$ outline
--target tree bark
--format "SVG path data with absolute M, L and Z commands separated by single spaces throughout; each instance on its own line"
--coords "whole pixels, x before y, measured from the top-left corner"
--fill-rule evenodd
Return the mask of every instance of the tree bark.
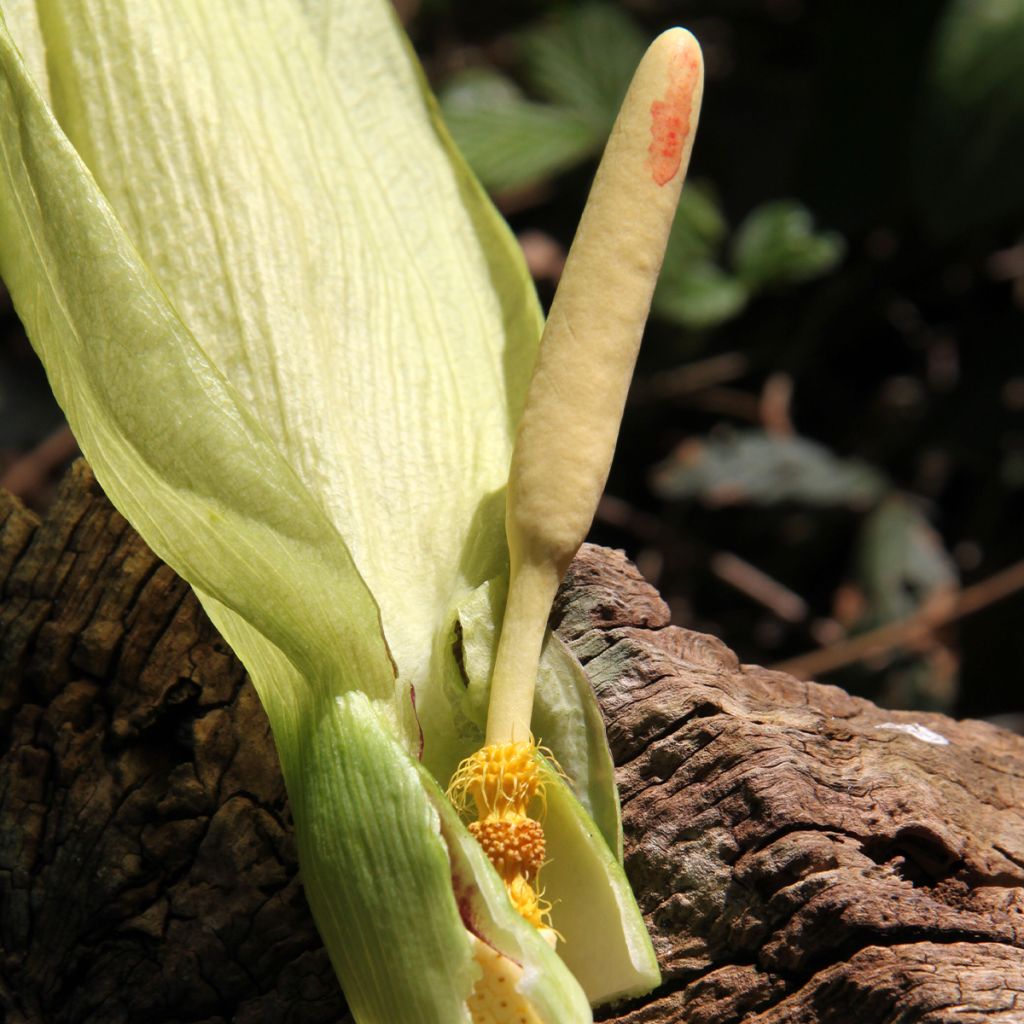
M 719 640 L 670 626 L 666 606 L 621 554 L 587 546 L 572 566 L 551 621 L 587 669 L 605 713 L 623 802 L 627 868 L 659 953 L 665 984 L 652 997 L 596 1015 L 619 1024 L 802 1024 L 1024 1021 L 1024 739 L 981 723 L 886 711 L 838 690 L 740 664 Z M 225 1022 L 309 1024 L 344 1020 L 345 1005 L 301 894 L 287 803 L 265 716 L 239 664 L 209 623 L 188 587 L 157 559 L 107 502 L 84 463 L 77 463 L 64 482 L 58 502 L 42 523 L 9 496 L 0 496 L 0 1000 L 10 1024 Z

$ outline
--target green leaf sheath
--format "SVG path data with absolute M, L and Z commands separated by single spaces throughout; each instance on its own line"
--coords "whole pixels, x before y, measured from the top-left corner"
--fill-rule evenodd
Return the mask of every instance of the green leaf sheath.
M 311 904 L 362 1024 L 445 1023 L 457 1019 L 472 978 L 468 940 L 457 914 L 444 847 L 414 767 L 395 736 L 392 673 L 372 600 L 353 568 L 340 538 L 150 280 L 104 199 L 34 92 L 7 34 L 0 30 L 0 157 L 6 188 L 0 190 L 0 267 L 82 443 L 110 495 L 173 566 L 202 587 L 216 621 L 234 624 L 226 633 L 256 677 L 273 726 L 298 820 L 301 857 Z M 354 684 L 364 688 L 357 701 L 367 738 L 333 700 Z M 407 972 L 417 951 L 427 950 L 446 971 L 421 977 Z M 373 932 L 364 945 L 342 940 L 332 924 L 343 911 L 350 931 Z M 381 875 L 379 851 L 366 849 L 373 841 L 388 848 L 390 875 Z M 402 1011 L 394 1013 L 394 993 L 412 990 Z M 345 765 L 324 764 L 343 755 L 332 744 L 346 742 Z M 386 827 L 397 817 L 404 825 L 398 834 Z M 394 908 L 386 918 L 380 904 Z
M 548 767 L 547 810 L 544 831 L 552 850 L 579 850 L 579 857 L 552 857 L 542 876 L 546 897 L 562 910 L 555 923 L 565 938 L 561 956 L 595 1005 L 646 993 L 662 982 L 656 955 L 622 867 L 608 846 L 600 841 L 593 822 L 566 785 Z
M 303 872 L 303 884 L 353 1014 L 358 1022 L 443 1024 L 465 1020 L 464 1004 L 476 977 L 469 940 L 452 893 L 451 866 L 436 814 L 417 769 L 364 695 L 351 693 L 309 708 L 303 723 L 301 747 L 284 756 Z

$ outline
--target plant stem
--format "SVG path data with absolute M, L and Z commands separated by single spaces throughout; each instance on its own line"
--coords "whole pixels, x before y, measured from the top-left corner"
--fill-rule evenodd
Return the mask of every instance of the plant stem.
M 550 609 L 562 575 L 553 564 L 518 563 L 511 574 L 507 601 L 492 680 L 485 741 L 487 745 L 528 741 L 532 735 L 530 726 L 537 672 Z

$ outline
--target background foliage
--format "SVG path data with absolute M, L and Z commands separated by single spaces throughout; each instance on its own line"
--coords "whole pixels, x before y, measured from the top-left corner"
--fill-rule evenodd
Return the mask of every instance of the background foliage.
M 625 548 L 668 599 L 677 623 L 719 634 L 747 660 L 774 665 L 823 648 L 825 661 L 794 665 L 894 706 L 944 709 L 967 715 L 1024 716 L 1024 572 L 1012 571 L 1024 557 L 1024 193 L 1024 89 L 1024 0 L 904 0 L 899 4 L 841 0 L 630 0 L 565 3 L 428 0 L 400 5 L 455 137 L 520 236 L 543 297 L 549 299 L 619 99 L 646 41 L 669 24 L 685 24 L 700 38 L 708 61 L 705 105 L 690 178 L 672 238 L 607 494 L 592 539 Z M 0 346 L 0 481 L 41 507 L 72 447 L 9 307 Z M 877 642 L 850 649 L 848 638 L 879 630 Z

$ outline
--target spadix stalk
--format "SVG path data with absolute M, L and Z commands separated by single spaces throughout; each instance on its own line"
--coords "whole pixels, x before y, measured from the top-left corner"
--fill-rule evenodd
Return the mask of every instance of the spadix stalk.
M 510 561 L 510 584 L 490 692 L 485 748 L 460 768 L 461 784 L 476 796 L 481 823 L 502 812 L 478 780 L 495 774 L 495 762 L 501 759 L 514 791 L 529 792 L 532 780 L 514 778 L 514 764 L 536 765 L 536 758 L 522 754 L 532 748 L 531 721 L 536 677 L 546 625 L 557 587 L 588 532 L 607 479 L 629 385 L 692 148 L 703 88 L 703 68 L 700 48 L 690 32 L 676 28 L 663 33 L 648 49 L 628 90 L 599 167 L 548 318 L 515 441 L 507 492 L 506 529 Z M 519 890 L 509 889 L 514 902 L 532 918 L 536 905 Z M 528 816 L 524 805 L 515 810 L 520 829 Z M 504 799 L 505 789 L 490 787 Z

